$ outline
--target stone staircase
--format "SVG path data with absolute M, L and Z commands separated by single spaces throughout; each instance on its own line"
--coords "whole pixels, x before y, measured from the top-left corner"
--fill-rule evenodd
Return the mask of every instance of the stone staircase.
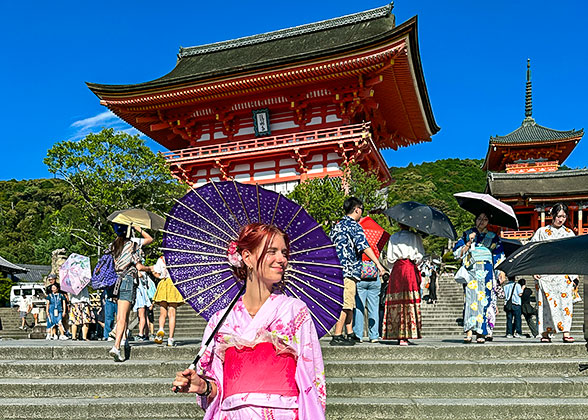
M 423 303 L 421 307 L 422 319 L 422 329 L 423 337 L 456 336 L 463 336 L 463 328 L 457 325 L 456 319 L 461 318 L 464 300 L 463 287 L 454 281 L 453 276 L 448 274 L 438 277 L 438 287 L 437 292 L 438 300 L 436 304 L 429 304 Z M 584 301 L 574 304 L 574 309 L 571 335 L 578 338 L 583 338 L 584 310 Z M 504 336 L 506 333 L 506 315 L 502 309 L 504 305 L 504 301 L 499 299 L 498 304 L 499 312 L 497 316 L 496 325 L 494 332 L 494 336 Z M 535 291 L 535 279 L 527 277 L 527 284 Z M 530 333 L 523 316 L 522 323 L 523 334 Z M 584 297 L 584 281 L 580 281 L 580 296 Z M 425 291 L 425 295 L 429 294 Z
M 501 338 L 484 345 L 462 345 L 458 337 L 440 339 L 422 339 L 415 345 L 404 348 L 391 343 L 374 344 L 364 343 L 350 348 L 330 347 L 327 340 L 321 340 L 327 378 L 327 419 L 528 419 L 588 419 L 588 373 L 578 372 L 578 363 L 588 361 L 584 344 L 542 344 L 525 340 L 508 340 Z M 43 340 L 3 340 L 0 344 L 0 410 L 3 419 L 97 419 L 173 420 L 202 418 L 202 412 L 196 405 L 194 396 L 172 393 L 169 388 L 175 372 L 186 367 L 197 351 L 198 343 L 182 343 L 177 347 L 169 348 L 148 343 L 132 343 L 129 360 L 123 363 L 115 363 L 107 356 L 108 342 L 50 342 Z

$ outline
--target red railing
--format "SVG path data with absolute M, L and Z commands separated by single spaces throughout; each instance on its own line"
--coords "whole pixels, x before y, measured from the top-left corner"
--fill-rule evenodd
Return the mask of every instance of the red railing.
M 529 239 L 533 236 L 534 232 L 533 230 L 520 230 L 518 231 L 502 231 L 500 235 L 502 238 L 509 239 L 515 239 L 524 240 Z M 588 227 L 581 227 L 583 228 L 578 228 L 577 235 L 588 235 Z
M 242 152 L 248 150 L 257 152 L 265 150 L 280 148 L 288 148 L 294 145 L 306 145 L 316 143 L 321 143 L 331 140 L 343 140 L 365 136 L 369 136 L 369 123 L 358 124 L 318 130 L 275 136 L 256 138 L 234 142 L 218 144 L 213 144 L 205 146 L 188 148 L 175 151 L 164 152 L 163 155 L 170 163 L 196 159 L 215 158 Z
M 515 231 L 502 231 L 500 236 L 506 239 L 528 239 L 532 237 L 535 231 L 531 230 L 519 230 Z

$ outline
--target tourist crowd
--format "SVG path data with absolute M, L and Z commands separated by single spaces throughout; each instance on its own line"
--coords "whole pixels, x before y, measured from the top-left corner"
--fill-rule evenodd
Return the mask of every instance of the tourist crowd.
M 342 313 L 334 329 L 334 334 L 330 344 L 334 346 L 350 346 L 363 342 L 365 337 L 371 342 L 383 340 L 397 340 L 399 345 L 408 346 L 411 340 L 421 338 L 422 322 L 420 304 L 424 302 L 431 304 L 437 303 L 437 280 L 440 268 L 440 260 L 426 258 L 421 235 L 410 227 L 399 223 L 400 230 L 390 237 L 385 251 L 377 259 L 380 250 L 371 247 L 360 224 L 364 211 L 362 201 L 352 197 L 346 200 L 344 207 L 346 215 L 331 232 L 344 273 L 344 299 Z M 462 262 L 462 267 L 455 277 L 464 287 L 463 325 L 464 329 L 464 343 L 492 341 L 499 311 L 498 298 L 504 299 L 504 312 L 507 322 L 505 338 L 522 337 L 522 318 L 524 317 L 530 332 L 527 337 L 539 338 L 543 342 L 551 342 L 554 334 L 560 332 L 564 343 L 574 342 L 570 334 L 574 301 L 579 301 L 577 277 L 560 275 L 536 276 L 536 298 L 524 279 L 507 279 L 503 272 L 495 269 L 506 256 L 499 236 L 487 229 L 492 216 L 481 212 L 477 216 L 473 227 L 465 231 L 457 241 L 453 249 L 454 257 Z M 538 230 L 530 241 L 547 240 L 573 236 L 573 232 L 564 225 L 568 215 L 566 204 L 555 204 L 551 211 L 552 223 Z M 365 269 L 366 264 L 372 264 L 378 269 L 371 272 Z M 366 325 L 364 317 L 366 311 L 368 320 Z

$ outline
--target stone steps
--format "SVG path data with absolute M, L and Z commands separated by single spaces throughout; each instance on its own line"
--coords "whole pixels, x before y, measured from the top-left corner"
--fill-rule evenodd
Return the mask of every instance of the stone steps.
M 326 380 L 329 397 L 353 398 L 359 395 L 372 398 L 411 398 L 417 395 L 421 398 L 455 398 L 468 394 L 481 398 L 485 397 L 492 398 L 500 391 L 512 398 L 551 398 L 572 396 L 588 398 L 588 377 L 557 378 L 504 376 L 500 377 L 467 377 L 405 377 L 389 378 L 339 377 Z M 170 378 L 154 378 L 144 377 L 140 383 L 133 378 L 32 378 L 24 384 L 22 379 L 6 378 L 0 379 L 0 394 L 4 398 L 96 398 L 117 398 L 124 394 L 127 398 L 158 397 L 167 397 L 188 398 L 185 394 L 170 394 Z
M 392 342 L 377 344 L 363 343 L 350 348 L 330 347 L 328 338 L 321 340 L 327 378 L 327 419 L 466 419 L 531 418 L 545 419 L 557 416 L 573 419 L 588 419 L 588 375 L 578 372 L 578 363 L 588 361 L 588 356 L 583 344 L 555 343 L 548 345 L 519 340 L 499 340 L 483 345 L 462 345 L 459 339 L 421 339 L 411 346 L 401 347 Z M 50 342 L 43 340 L 0 341 L 0 411 L 4 419 L 97 419 L 172 420 L 202 418 L 202 412 L 196 405 L 194 396 L 171 393 L 170 386 L 175 372 L 186 367 L 197 352 L 200 343 L 192 342 L 172 348 L 146 343 L 131 344 L 130 360 L 116 364 L 107 356 L 108 344 L 103 342 Z
M 541 420 L 550 420 L 554 418 L 562 418 L 572 420 L 587 419 L 588 401 L 584 398 L 543 398 L 521 399 L 502 398 L 489 400 L 485 398 L 452 399 L 420 398 L 357 398 L 333 397 L 327 399 L 327 419 L 412 419 L 416 420 L 425 419 L 503 419 L 526 420 L 530 418 Z M 72 420 L 83 419 L 104 420 L 111 419 L 156 420 L 202 419 L 202 412 L 190 398 L 169 397 L 145 398 L 89 398 L 69 399 L 47 398 L 9 398 L 1 399 L 4 419 L 65 419 Z

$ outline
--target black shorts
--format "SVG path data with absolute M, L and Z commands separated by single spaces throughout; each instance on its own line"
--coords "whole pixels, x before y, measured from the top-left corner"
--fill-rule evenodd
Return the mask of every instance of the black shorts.
M 150 323 L 153 323 L 154 321 L 154 312 L 153 308 L 147 308 L 147 317 Z

